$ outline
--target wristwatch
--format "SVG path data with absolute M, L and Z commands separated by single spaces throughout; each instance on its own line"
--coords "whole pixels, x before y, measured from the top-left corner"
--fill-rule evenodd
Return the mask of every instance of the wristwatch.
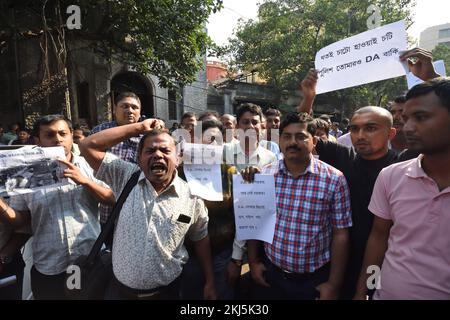
M 232 262 L 239 267 L 243 266 L 242 265 L 242 260 L 238 260 L 233 258 L 231 258 L 231 262 Z
M 0 264 L 5 265 L 11 263 L 13 259 L 12 258 L 11 256 L 0 256 Z

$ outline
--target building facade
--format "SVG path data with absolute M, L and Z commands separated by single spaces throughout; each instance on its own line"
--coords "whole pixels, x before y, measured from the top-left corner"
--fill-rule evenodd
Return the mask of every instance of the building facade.
M 420 37 L 419 45 L 420 47 L 430 51 L 434 49 L 438 44 L 446 44 L 450 46 L 450 23 L 435 26 L 428 28 L 421 32 Z

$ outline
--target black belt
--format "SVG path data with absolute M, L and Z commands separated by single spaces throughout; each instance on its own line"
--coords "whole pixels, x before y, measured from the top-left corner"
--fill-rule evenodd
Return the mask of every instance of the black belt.
M 327 263 L 313 272 L 309 273 L 308 272 L 304 273 L 300 273 L 290 272 L 282 269 L 271 262 L 269 261 L 271 264 L 274 270 L 282 274 L 285 279 L 298 280 L 308 280 L 320 273 L 325 272 L 329 272 L 330 264 L 331 263 Z
M 167 286 L 163 286 L 151 289 L 142 289 L 144 290 L 131 288 L 123 284 L 116 278 L 114 274 L 113 275 L 113 280 L 121 292 L 127 296 L 134 299 L 158 299 L 161 293 L 167 289 L 172 285 L 173 285 L 176 280 L 177 282 L 179 278 L 176 279 L 168 285 Z

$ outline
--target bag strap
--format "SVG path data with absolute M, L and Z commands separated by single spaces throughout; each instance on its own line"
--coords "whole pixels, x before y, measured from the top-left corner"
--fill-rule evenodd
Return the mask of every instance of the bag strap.
M 93 263 L 100 251 L 103 244 L 108 237 L 112 234 L 114 227 L 115 222 L 119 216 L 124 203 L 128 196 L 131 191 L 137 183 L 141 172 L 139 169 L 138 171 L 134 172 L 128 181 L 123 189 L 108 218 L 105 224 L 103 229 L 99 235 L 92 248 L 86 260 L 86 263 L 89 264 Z

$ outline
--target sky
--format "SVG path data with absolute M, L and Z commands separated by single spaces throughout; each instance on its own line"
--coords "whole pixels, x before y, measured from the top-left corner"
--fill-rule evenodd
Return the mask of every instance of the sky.
M 262 3 L 262 0 L 224 0 L 224 8 L 219 12 L 209 17 L 209 22 L 207 26 L 210 37 L 218 44 L 223 45 L 227 43 L 227 39 L 232 36 L 234 28 L 236 27 L 239 19 L 241 18 L 245 20 L 251 19 L 255 19 L 257 15 L 258 3 Z M 417 5 L 414 10 L 415 22 L 408 30 L 408 34 L 414 38 L 419 40 L 420 34 L 424 29 L 432 26 L 441 24 L 450 23 L 450 0 L 416 0 Z

